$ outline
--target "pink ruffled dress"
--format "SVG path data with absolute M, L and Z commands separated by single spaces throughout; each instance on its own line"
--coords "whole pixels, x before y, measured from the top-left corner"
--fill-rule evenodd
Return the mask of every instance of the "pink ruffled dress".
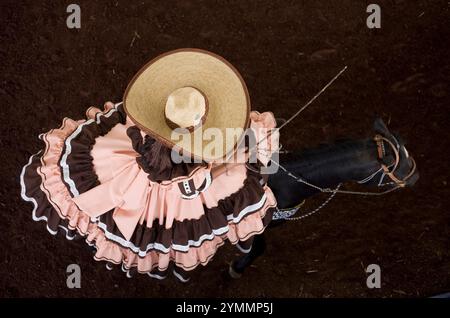
M 138 129 L 126 114 L 121 105 L 107 102 L 103 111 L 93 106 L 86 111 L 87 119 L 77 121 L 67 118 L 63 120 L 62 126 L 39 136 L 45 144 L 42 150 L 30 158 L 21 173 L 22 198 L 33 204 L 32 218 L 36 221 L 45 221 L 49 232 L 54 235 L 62 229 L 68 239 L 72 239 L 78 234 L 85 237 L 87 244 L 96 247 L 95 260 L 121 265 L 123 270 L 128 272 L 133 269 L 159 279 L 166 277 L 170 268 L 180 280 L 185 280 L 187 272 L 201 264 L 206 266 L 221 245 L 227 240 L 237 245 L 242 252 L 248 252 L 254 235 L 262 232 L 270 221 L 276 206 L 276 201 L 272 192 L 266 184 L 262 175 L 246 168 L 246 164 L 238 164 L 213 179 L 211 173 L 214 163 L 189 163 L 174 164 L 162 170 L 152 168 L 147 155 L 155 140 Z M 273 129 L 276 125 L 272 114 L 251 112 L 251 127 Z M 273 140 L 264 150 L 266 155 L 258 157 L 260 163 L 266 164 L 271 154 L 278 146 Z M 256 133 L 256 139 L 264 139 L 265 135 Z

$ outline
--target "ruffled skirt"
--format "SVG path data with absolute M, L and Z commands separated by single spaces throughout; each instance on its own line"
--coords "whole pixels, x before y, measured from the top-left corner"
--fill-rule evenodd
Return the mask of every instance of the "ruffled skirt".
M 88 245 L 95 247 L 95 260 L 118 264 L 126 271 L 136 268 L 139 273 L 146 273 L 155 278 L 165 277 L 172 263 L 176 275 L 192 270 L 200 264 L 207 265 L 220 246 L 227 240 L 236 245 L 244 252 L 248 252 L 252 236 L 262 232 L 271 220 L 277 204 L 274 196 L 260 174 L 246 169 L 243 163 L 211 180 L 211 164 L 177 164 L 162 172 L 152 171 L 144 155 L 153 142 L 126 116 L 122 106 L 106 102 L 104 111 L 91 107 L 86 113 L 88 119 L 76 121 L 68 118 L 63 119 L 62 126 L 39 136 L 44 144 L 43 149 L 31 157 L 23 168 L 20 178 L 23 199 L 33 204 L 32 218 L 36 221 L 45 221 L 47 230 L 54 235 L 63 230 L 68 240 L 78 235 L 84 236 Z

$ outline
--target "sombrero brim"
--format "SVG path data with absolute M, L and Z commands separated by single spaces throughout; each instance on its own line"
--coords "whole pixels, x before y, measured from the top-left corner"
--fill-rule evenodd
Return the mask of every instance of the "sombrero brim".
M 136 74 L 127 87 L 123 100 L 125 111 L 134 123 L 145 132 L 170 147 L 176 147 L 183 150 L 183 154 L 192 156 L 207 161 L 214 161 L 224 158 L 233 151 L 242 138 L 245 130 L 249 126 L 250 100 L 247 88 L 240 74 L 231 64 L 221 57 L 210 52 L 198 49 L 182 49 L 168 52 L 155 58 L 148 63 Z M 165 120 L 165 104 L 170 93 L 179 88 L 187 86 L 197 88 L 206 96 L 209 106 L 208 113 L 201 130 L 197 129 L 180 137 L 172 134 L 173 132 Z M 214 128 L 221 132 L 223 140 L 221 151 L 212 151 L 206 146 L 212 141 L 198 136 L 208 128 Z M 226 138 L 228 128 L 243 131 L 232 138 Z

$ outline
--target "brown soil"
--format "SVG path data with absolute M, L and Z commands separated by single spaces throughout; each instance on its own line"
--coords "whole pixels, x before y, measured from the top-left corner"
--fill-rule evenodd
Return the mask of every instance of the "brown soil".
M 450 203 L 448 164 L 450 160 L 449 119 L 449 9 L 447 1 L 377 1 L 382 7 L 382 29 L 370 31 L 365 24 L 367 3 L 363 1 L 154 1 L 76 1 L 82 9 L 82 26 L 79 31 L 66 28 L 66 6 L 74 1 L 17 2 L 3 0 L 0 5 L 1 125 L 0 250 L 0 296 L 129 297 L 257 297 L 421 297 L 450 290 L 449 217 L 447 208 Z M 273 112 L 279 117 L 287 117 L 316 92 L 346 64 L 349 69 L 316 103 L 282 132 L 282 143 L 286 149 L 309 147 L 343 136 L 358 138 L 369 136 L 374 116 L 379 115 L 407 140 L 410 153 L 415 156 L 422 176 L 415 187 L 375 199 L 340 195 L 318 214 L 301 222 L 293 222 L 267 232 L 268 250 L 239 281 L 228 281 L 221 275 L 236 251 L 230 246 L 223 247 L 209 265 L 194 274 L 190 283 L 184 286 L 173 279 L 159 282 L 142 275 L 128 280 L 121 271 L 106 272 L 104 263 L 95 262 L 83 242 L 71 242 L 49 235 L 43 223 L 32 222 L 30 205 L 20 199 L 19 173 L 29 156 L 38 150 L 37 135 L 59 125 L 64 116 L 81 119 L 87 106 L 102 105 L 107 100 L 120 101 L 129 79 L 146 61 L 165 51 L 182 47 L 195 47 L 210 50 L 224 56 L 240 70 L 249 88 L 254 109 Z M 365 267 L 372 263 L 380 264 L 382 271 L 382 289 L 371 290 L 366 287 Z M 66 288 L 66 267 L 72 263 L 80 264 L 82 271 L 82 289 L 73 290 Z M 320 202 L 320 198 L 307 203 L 311 208 Z

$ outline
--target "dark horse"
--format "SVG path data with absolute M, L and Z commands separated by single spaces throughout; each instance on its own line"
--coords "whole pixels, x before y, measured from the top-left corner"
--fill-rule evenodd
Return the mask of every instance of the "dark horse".
M 307 198 L 322 191 L 319 189 L 298 181 L 288 174 L 289 172 L 313 185 L 323 188 L 334 188 L 341 183 L 350 182 L 357 182 L 369 187 L 381 187 L 385 190 L 400 186 L 412 186 L 418 179 L 419 175 L 413 160 L 409 155 L 402 140 L 396 135 L 390 132 L 382 120 L 377 118 L 374 125 L 375 134 L 385 138 L 377 143 L 373 137 L 359 140 L 342 140 L 330 145 L 323 145 L 318 148 L 284 154 L 280 152 L 278 164 L 287 170 L 279 169 L 277 173 L 268 176 L 268 185 L 272 190 L 278 202 L 278 211 L 294 207 Z M 234 278 L 239 278 L 244 271 L 258 256 L 262 255 L 265 249 L 265 243 L 264 234 L 255 236 L 248 252 L 230 264 L 229 275 Z M 272 221 L 269 227 L 279 225 L 285 221 Z M 383 170 L 382 165 L 388 170 Z

